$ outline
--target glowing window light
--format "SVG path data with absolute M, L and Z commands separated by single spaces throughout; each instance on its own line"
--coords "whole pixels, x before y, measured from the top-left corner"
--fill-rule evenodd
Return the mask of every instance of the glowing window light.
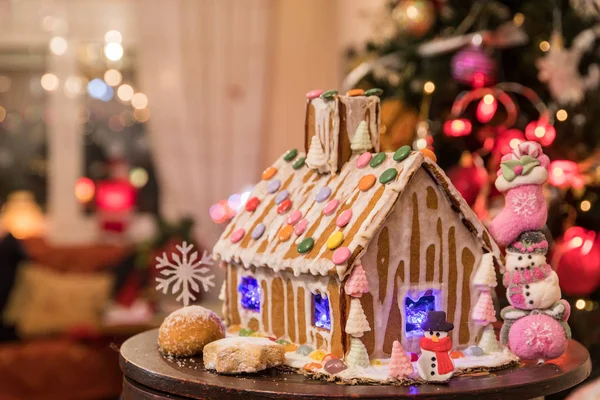
M 585 308 L 586 304 L 585 300 L 581 299 L 578 299 L 575 304 L 575 307 L 580 310 L 583 310 Z
M 147 171 L 143 168 L 139 167 L 132 169 L 129 174 L 129 180 L 132 185 L 136 188 L 140 188 L 144 187 L 147 183 L 149 178 L 148 175 Z
M 134 91 L 132 87 L 130 85 L 124 84 L 117 89 L 117 94 L 119 98 L 123 101 L 130 101 L 134 95 Z
M 115 43 L 120 44 L 122 41 L 122 36 L 120 32 L 116 30 L 111 30 L 106 32 L 104 38 L 106 43 Z
M 86 203 L 90 202 L 93 198 L 95 193 L 95 185 L 93 181 L 89 178 L 85 177 L 79 177 L 76 182 L 74 189 L 74 193 L 77 200 L 81 203 Z
M 122 80 L 122 75 L 118 70 L 114 69 L 110 69 L 105 72 L 104 76 L 104 80 L 108 85 L 112 86 L 116 86 L 120 84 Z
M 416 301 L 408 296 L 405 299 L 405 313 L 406 317 L 405 322 L 405 329 L 407 337 L 420 336 L 423 334 L 423 330 L 421 329 L 421 325 L 426 319 L 429 312 L 435 310 L 435 304 L 436 298 L 434 292 L 431 290 L 426 290 Z
M 48 91 L 52 91 L 56 90 L 59 86 L 60 80 L 59 82 L 59 78 L 55 75 L 51 73 L 46 73 L 41 77 L 40 82 L 41 85 L 44 90 Z
M 132 98 L 131 99 L 131 103 L 134 108 L 138 109 L 142 109 L 147 107 L 148 105 L 148 99 L 146 95 L 143 93 L 139 92 L 135 94 L 134 94 Z
M 104 48 L 104 53 L 107 59 L 111 60 L 112 61 L 117 61 L 121 59 L 123 55 L 124 51 L 122 46 L 118 43 L 112 42 L 111 43 L 107 43 Z
M 248 276 L 249 277 L 242 277 L 237 289 L 241 296 L 240 301 L 243 308 L 253 311 L 258 312 L 260 311 L 261 291 L 260 287 L 256 279 Z
M 68 49 L 68 44 L 65 38 L 60 36 L 55 36 L 50 40 L 49 44 L 49 48 L 52 53 L 56 55 L 61 55 L 65 54 Z
M 329 300 L 326 296 L 319 294 L 313 294 L 314 314 L 314 319 L 313 323 L 315 327 L 323 328 L 329 330 L 331 329 L 331 321 Z

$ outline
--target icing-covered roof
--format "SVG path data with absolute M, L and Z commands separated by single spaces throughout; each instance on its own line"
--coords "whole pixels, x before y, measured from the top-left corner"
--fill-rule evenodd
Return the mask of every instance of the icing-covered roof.
M 268 267 L 276 271 L 285 270 L 291 271 L 297 276 L 306 273 L 317 275 L 337 274 L 341 279 L 348 273 L 355 260 L 359 260 L 371 240 L 393 210 L 396 200 L 418 169 L 424 167 L 443 190 L 456 212 L 462 214 L 464 224 L 481 242 L 482 247 L 494 254 L 499 263 L 501 258 L 499 249 L 474 213 L 437 164 L 419 152 L 412 151 L 403 161 L 397 162 L 391 153 L 353 155 L 337 175 L 327 174 L 323 175 L 305 165 L 302 159 L 304 154 L 299 153 L 292 159 L 284 154 L 263 175 L 263 179 L 255 186 L 247 204 L 253 205 L 241 209 L 228 226 L 215 246 L 213 251 L 215 258 L 230 262 L 239 263 L 246 267 Z M 378 165 L 374 162 L 385 156 L 384 160 Z M 371 163 L 365 162 L 372 155 Z M 328 241 L 335 232 L 336 237 Z M 323 199 L 329 190 L 330 195 Z

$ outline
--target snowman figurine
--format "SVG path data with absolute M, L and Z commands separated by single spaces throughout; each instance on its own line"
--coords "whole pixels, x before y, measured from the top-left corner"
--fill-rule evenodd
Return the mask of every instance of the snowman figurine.
M 503 277 L 503 282 L 507 290 L 507 299 L 513 307 L 524 310 L 546 309 L 554 305 L 561 297 L 561 292 L 557 275 L 546 261 L 546 254 L 548 250 L 548 242 L 544 234 L 540 231 L 526 231 L 519 235 L 517 240 L 508 246 L 506 252 L 506 270 Z
M 417 362 L 417 369 L 420 377 L 429 382 L 438 382 L 443 383 L 448 381 L 454 375 L 454 365 L 449 353 L 452 347 L 452 345 L 449 333 L 455 326 L 451 323 L 446 321 L 446 313 L 442 311 L 429 311 L 426 321 L 421 324 L 424 334 L 420 341 L 421 354 Z

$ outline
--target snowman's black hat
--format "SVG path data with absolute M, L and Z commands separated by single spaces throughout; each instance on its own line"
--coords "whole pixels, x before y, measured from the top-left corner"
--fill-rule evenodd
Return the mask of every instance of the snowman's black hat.
M 446 321 L 446 313 L 443 311 L 430 311 L 427 316 L 427 319 L 421 324 L 421 328 L 425 331 L 440 331 L 447 332 L 453 330 L 454 326 L 452 323 Z

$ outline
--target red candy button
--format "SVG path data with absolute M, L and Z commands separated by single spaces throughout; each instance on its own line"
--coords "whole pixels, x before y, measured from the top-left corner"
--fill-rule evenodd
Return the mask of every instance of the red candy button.
M 290 210 L 292 206 L 292 203 L 290 199 L 287 199 L 280 203 L 280 204 L 277 209 L 277 213 L 279 214 L 283 214 Z
M 252 197 L 246 202 L 245 207 L 246 211 L 252 212 L 256 210 L 256 209 L 260 203 L 260 200 L 256 197 Z

